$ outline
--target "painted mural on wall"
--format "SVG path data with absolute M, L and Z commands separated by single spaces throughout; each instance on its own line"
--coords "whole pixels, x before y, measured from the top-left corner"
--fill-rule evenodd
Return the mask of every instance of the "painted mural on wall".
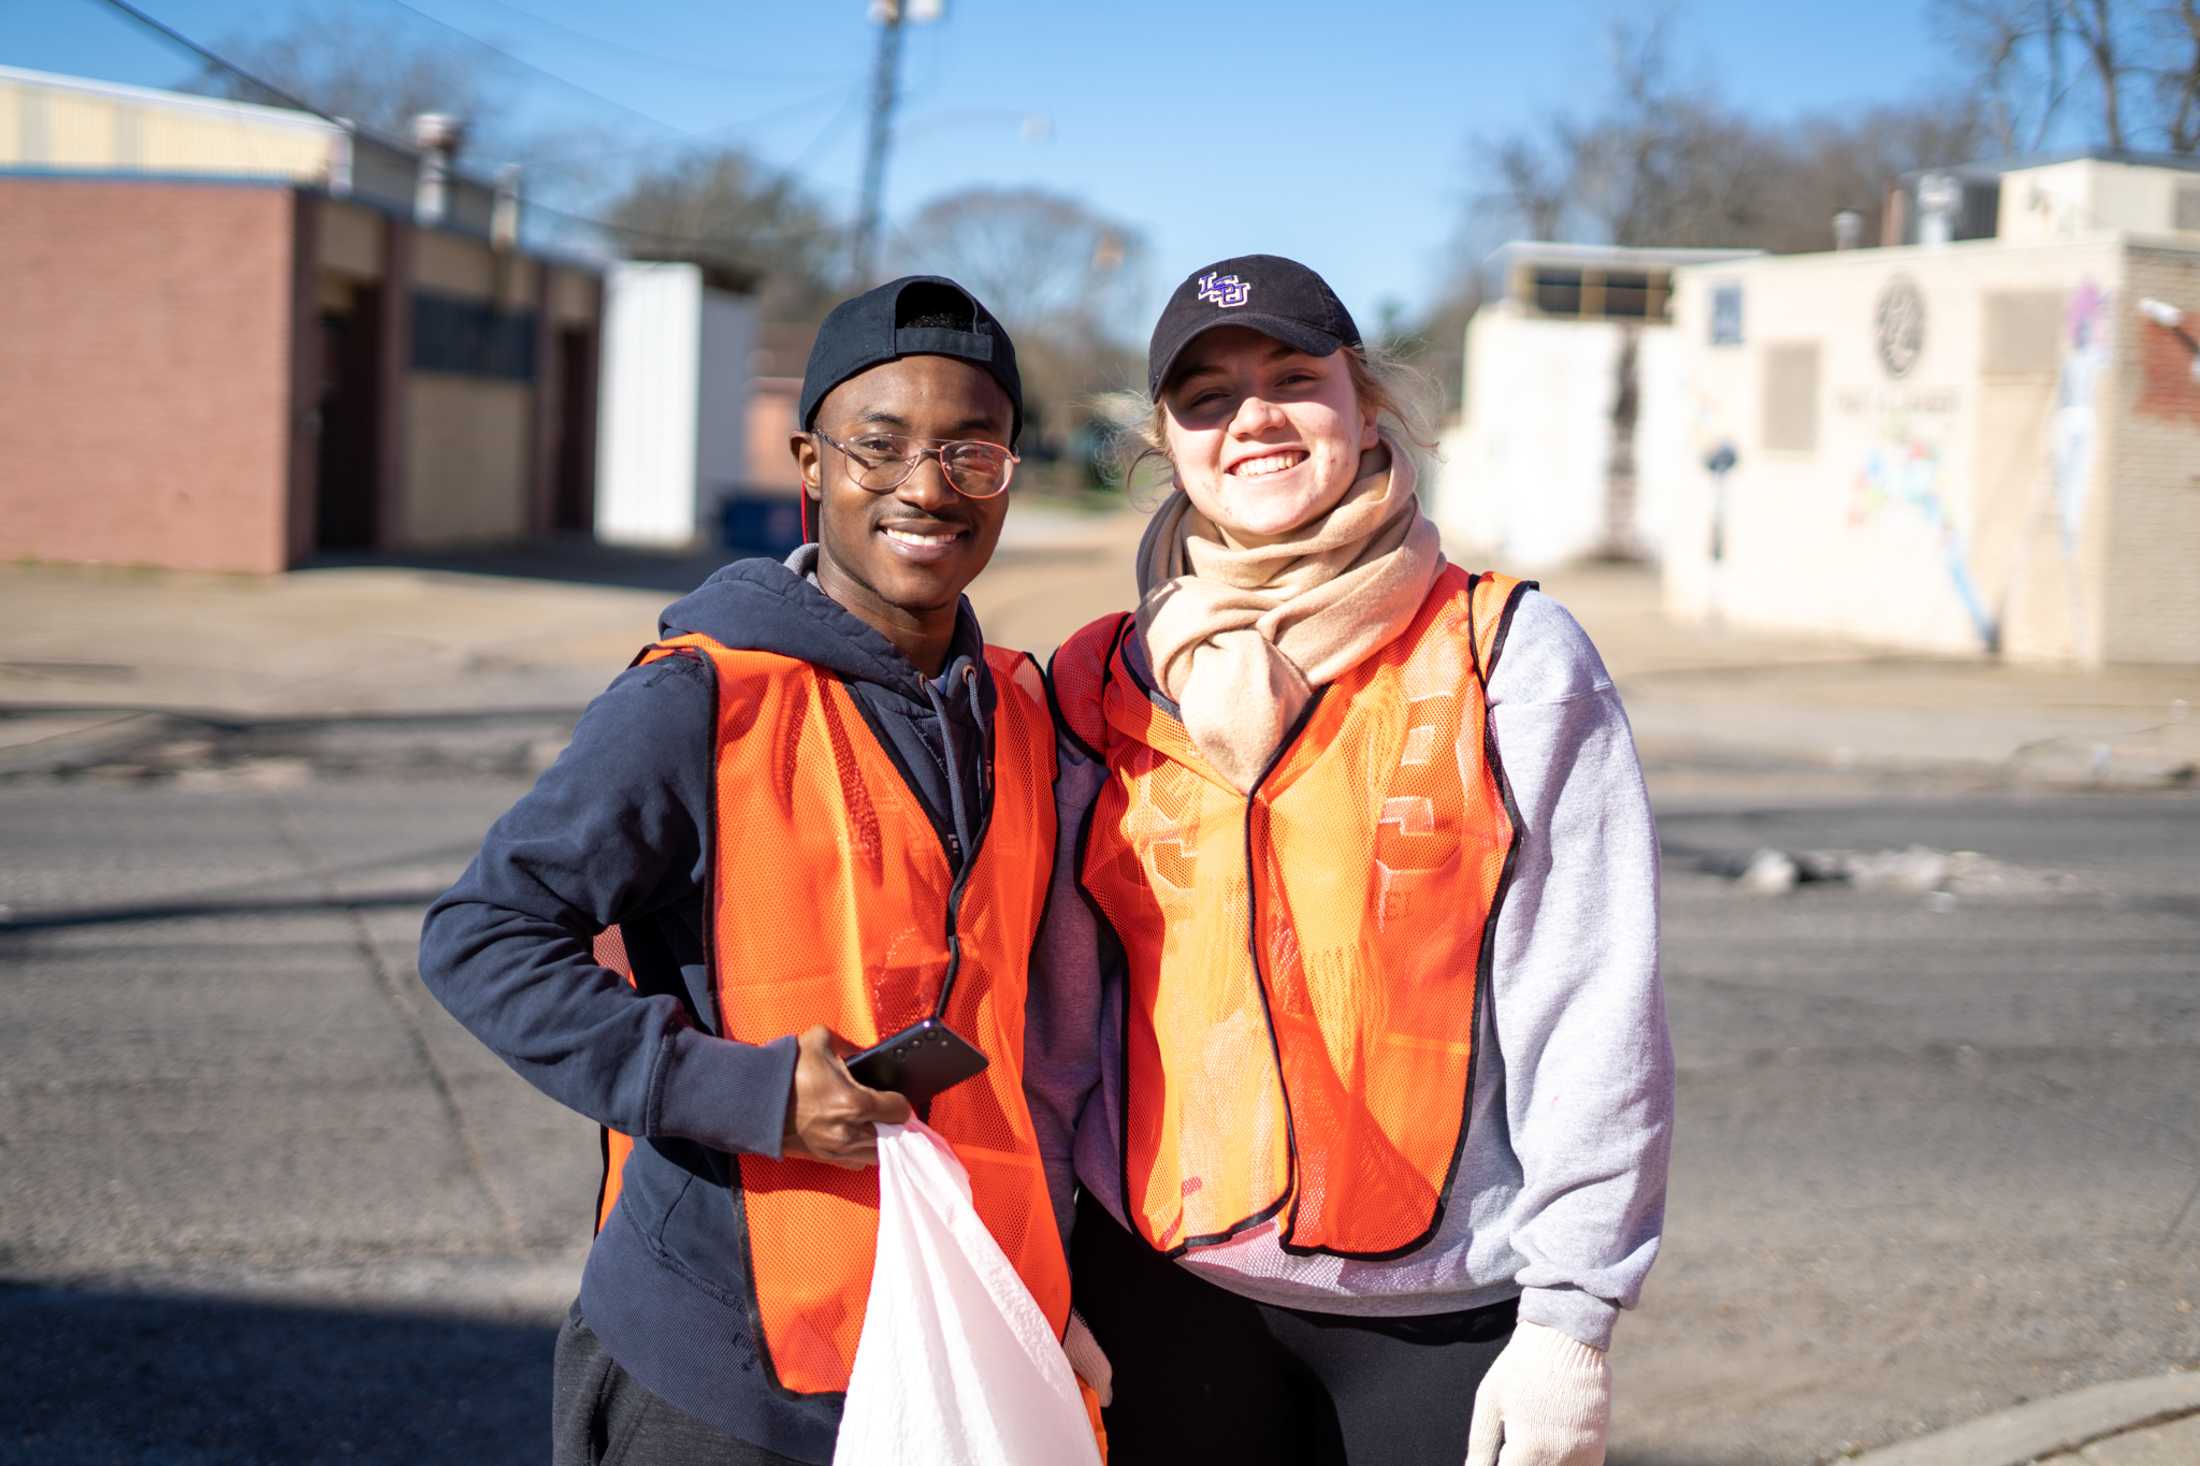
M 1971 553 L 1965 529 L 1969 509 L 1945 469 L 1945 439 L 1953 414 L 1954 392 L 1920 394 L 1919 407 L 1892 403 L 1881 406 L 1878 423 L 1852 485 L 1847 524 L 1853 529 L 1898 528 L 1905 524 L 1923 529 L 1930 538 L 1940 564 L 1982 647 L 1991 652 L 1999 647 L 1999 621 L 1987 608 L 1971 568 Z
M 2029 554 L 2022 553 L 1997 601 L 1991 603 L 1979 584 L 1967 529 L 1973 520 L 1967 486 L 1946 470 L 1946 445 L 1953 431 L 1958 395 L 1954 389 L 1902 389 L 1890 386 L 1876 391 L 1853 390 L 1836 395 L 1837 406 L 1875 422 L 1852 486 L 1848 520 L 1851 529 L 1897 531 L 1905 524 L 1928 535 L 1949 587 L 1969 621 L 1980 649 L 1992 654 L 2000 649 L 2005 614 L 2025 578 Z M 2069 625 L 2074 647 L 2083 641 L 2083 604 L 2077 571 L 2077 554 L 2092 493 L 2101 390 L 2113 361 L 2113 295 L 2088 279 L 2072 290 L 2065 307 L 2054 397 L 2040 428 L 2047 461 L 2042 517 L 2052 517 L 2070 594 Z
M 2065 560 L 2074 559 L 2091 488 L 2099 384 L 2109 367 L 2111 330 L 2110 295 L 2088 279 L 2074 290 L 2066 308 L 2062 357 L 2050 427 L 2050 477 Z
M 2065 305 L 2056 388 L 2045 426 L 2046 480 L 2044 492 L 2050 502 L 2039 505 L 2040 514 L 2054 523 L 2067 602 L 2066 621 L 2070 647 L 2074 652 L 2085 644 L 2087 615 L 2078 553 L 2093 487 L 2101 387 L 2113 364 L 2113 296 L 2088 278 L 2073 289 Z M 2033 565 L 2033 539 L 2025 538 L 2003 598 L 2004 605 L 2015 603 Z

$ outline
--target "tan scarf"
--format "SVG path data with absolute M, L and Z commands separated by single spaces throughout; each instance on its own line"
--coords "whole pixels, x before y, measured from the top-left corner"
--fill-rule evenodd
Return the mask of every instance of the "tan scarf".
M 1250 790 L 1317 687 L 1336 680 L 1411 624 L 1444 564 L 1437 529 L 1417 506 L 1413 460 L 1386 436 L 1383 447 L 1363 455 L 1360 476 L 1332 509 L 1277 542 L 1247 546 L 1194 508 L 1179 488 L 1150 522 L 1139 549 L 1137 623 L 1154 677 L 1178 706 L 1181 718 L 1204 758 L 1241 790 Z

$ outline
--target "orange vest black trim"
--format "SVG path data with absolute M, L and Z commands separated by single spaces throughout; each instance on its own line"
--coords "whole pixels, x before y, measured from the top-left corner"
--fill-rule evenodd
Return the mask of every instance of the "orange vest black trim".
M 1060 719 L 1109 771 L 1079 835 L 1077 874 L 1086 898 L 1123 946 L 1127 982 L 1121 1047 L 1123 1203 L 1128 1220 L 1152 1247 L 1172 1255 L 1220 1242 L 1275 1217 L 1285 1250 L 1376 1261 L 1420 1248 L 1438 1229 L 1462 1150 L 1497 921 L 1521 836 L 1488 721 L 1487 680 L 1526 582 L 1446 568 L 1408 631 L 1317 694 L 1248 794 L 1207 765 L 1180 721 L 1125 663 L 1129 616 L 1103 618 L 1064 643 L 1051 672 Z
M 987 1070 L 935 1098 L 927 1122 L 950 1142 L 970 1176 L 974 1205 L 1060 1337 L 1069 1314 L 1069 1281 L 1021 1081 L 1027 965 L 1049 880 L 1054 846 L 1054 736 L 1042 676 L 1028 655 L 986 648 L 997 693 L 991 762 L 995 790 L 977 848 L 959 876 L 925 811 L 840 681 L 799 660 L 682 635 L 646 649 L 637 663 L 677 655 L 703 658 L 716 675 L 715 776 L 705 912 L 716 1033 L 760 1043 L 822 1023 L 862 1046 L 935 1014 L 989 1058 Z M 844 1392 L 869 1295 L 878 1221 L 877 1169 L 845 1170 L 811 1160 L 740 1155 L 736 1193 L 750 1263 L 750 1308 L 766 1369 L 776 1389 L 801 1396 Z M 616 1203 L 629 1138 L 608 1132 L 598 1228 Z M 630 976 L 616 927 L 597 940 L 598 961 Z

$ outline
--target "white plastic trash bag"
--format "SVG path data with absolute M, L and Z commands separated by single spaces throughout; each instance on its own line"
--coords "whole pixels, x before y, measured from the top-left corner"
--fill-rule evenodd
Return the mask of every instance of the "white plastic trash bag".
M 1074 1372 L 1040 1308 L 973 1207 L 967 1173 L 946 1142 L 921 1122 L 878 1127 L 880 1218 L 874 1273 L 833 1460 L 837 1466 L 1098 1466 L 1100 1459 Z

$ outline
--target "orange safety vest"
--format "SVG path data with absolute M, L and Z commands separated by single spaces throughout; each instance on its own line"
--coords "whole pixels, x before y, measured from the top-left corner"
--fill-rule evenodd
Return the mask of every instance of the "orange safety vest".
M 934 1013 L 988 1057 L 987 1069 L 933 1099 L 927 1123 L 948 1140 L 970 1175 L 973 1204 L 1060 1337 L 1070 1309 L 1068 1276 L 1021 1081 L 1027 964 L 1048 883 L 1054 842 L 1054 737 L 1041 674 L 1028 655 L 986 648 L 997 691 L 991 817 L 960 881 L 932 824 L 841 682 L 804 661 L 684 635 L 647 648 L 637 663 L 678 655 L 702 657 L 716 672 L 715 792 L 706 913 L 716 1033 L 758 1044 L 823 1023 L 863 1047 Z M 878 1171 L 741 1154 L 736 1199 L 747 1234 L 755 1317 L 768 1371 L 781 1389 L 803 1394 L 845 1391 L 869 1295 L 878 1225 Z M 599 1229 L 615 1204 L 630 1139 L 609 1134 Z M 597 940 L 598 960 L 630 977 L 616 927 Z
M 1084 830 L 1079 879 L 1126 954 L 1121 1193 L 1128 1218 L 1150 1245 L 1171 1255 L 1215 1243 L 1277 1216 L 1285 1250 L 1375 1260 L 1410 1253 L 1435 1234 L 1462 1149 L 1494 929 L 1520 835 L 1488 725 L 1486 683 L 1523 581 L 1444 570 L 1409 629 L 1318 694 L 1249 795 L 1206 764 L 1186 729 L 1126 666 L 1130 616 L 1103 617 L 1059 650 L 1051 673 L 1062 719 L 1108 769 Z

